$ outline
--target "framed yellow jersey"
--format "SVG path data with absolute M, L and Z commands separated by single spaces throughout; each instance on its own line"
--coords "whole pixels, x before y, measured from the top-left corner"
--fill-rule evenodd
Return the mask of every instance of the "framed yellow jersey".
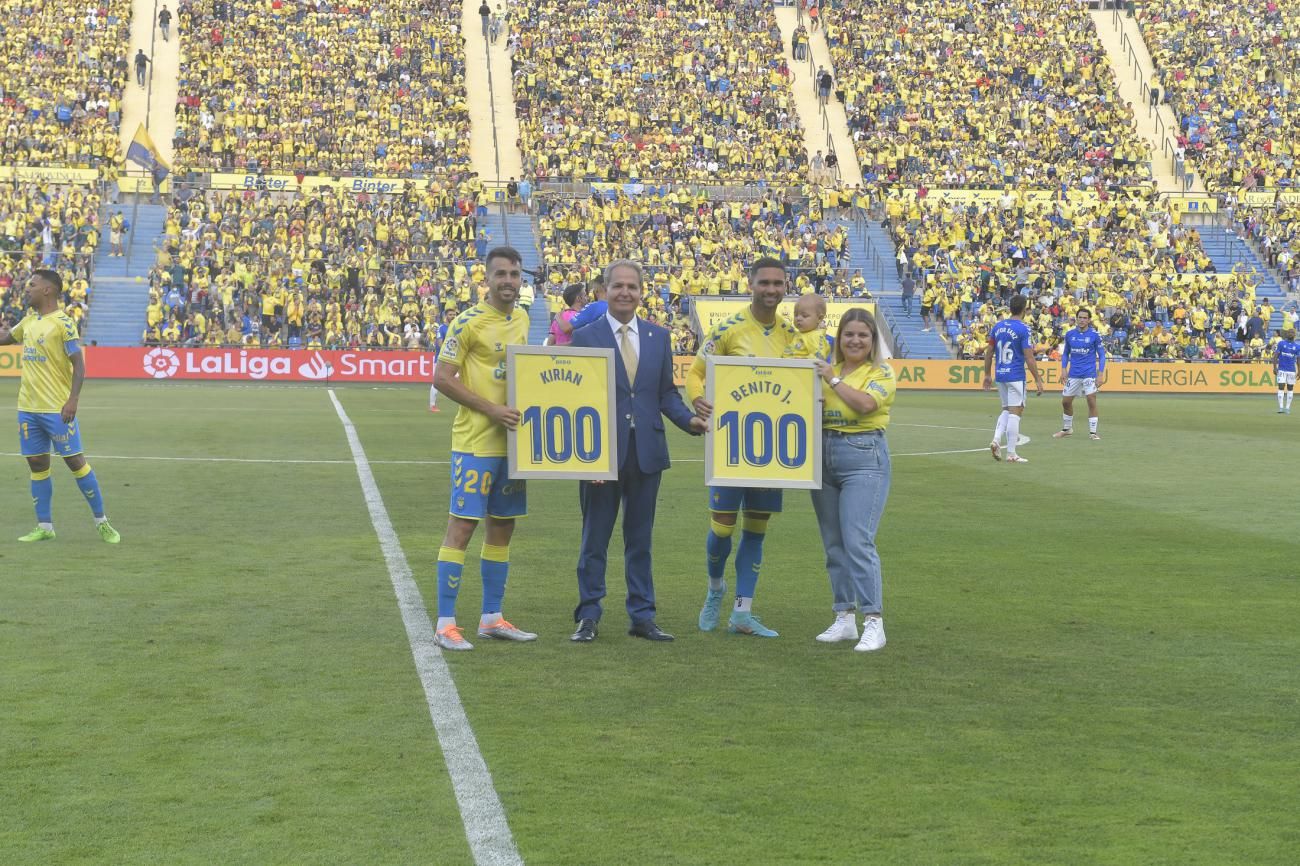
M 706 484 L 711 486 L 761 488 L 821 489 L 821 388 L 812 360 L 727 357 L 709 356 L 706 374 L 706 398 L 713 408 L 705 445 Z
M 510 479 L 617 480 L 619 463 L 615 407 L 615 350 L 597 348 L 507 346 L 508 404 L 520 411 L 521 419 L 516 430 L 507 432 L 507 452 Z

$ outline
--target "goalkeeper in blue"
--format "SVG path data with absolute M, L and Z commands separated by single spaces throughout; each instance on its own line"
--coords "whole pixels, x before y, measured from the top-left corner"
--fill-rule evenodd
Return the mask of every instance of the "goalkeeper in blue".
M 1097 394 L 1098 386 L 1105 368 L 1106 354 L 1102 339 L 1092 325 L 1090 309 L 1080 307 L 1076 314 L 1076 327 L 1066 333 L 1062 354 L 1062 379 L 1065 383 L 1062 400 L 1063 410 L 1063 428 L 1054 434 L 1055 439 L 1069 437 L 1073 433 L 1074 398 L 1082 393 L 1087 401 L 1089 434 L 1091 440 L 1100 440 L 1098 429 Z
M 1300 345 L 1295 342 L 1296 332 L 1292 328 L 1282 332 L 1282 339 L 1275 347 L 1275 377 L 1277 389 L 1278 413 L 1290 414 L 1296 379 L 1297 359 L 1300 354 Z
M 106 543 L 120 543 L 120 536 L 108 522 L 98 481 L 83 453 L 76 416 L 79 395 L 85 374 L 85 363 L 75 322 L 61 309 L 62 279 L 56 271 L 41 269 L 35 270 L 26 284 L 27 301 L 33 311 L 10 330 L 0 325 L 0 345 L 21 344 L 23 348 L 21 380 L 17 404 L 21 454 L 27 459 L 31 475 L 31 487 L 38 527 L 18 540 L 24 542 L 53 541 L 51 454 L 56 453 L 63 458 L 91 509 L 100 536 Z

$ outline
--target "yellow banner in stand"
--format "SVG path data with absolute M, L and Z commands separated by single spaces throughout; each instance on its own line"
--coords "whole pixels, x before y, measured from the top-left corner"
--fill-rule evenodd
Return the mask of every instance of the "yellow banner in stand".
M 617 480 L 619 460 L 615 413 L 614 354 L 613 349 L 507 346 L 508 403 L 522 415 L 517 429 L 507 434 L 509 478 L 516 479 Z
M 709 299 L 694 297 L 691 302 L 693 313 L 696 317 L 701 333 L 706 335 L 714 326 L 744 309 L 749 303 L 749 299 L 723 300 Z M 874 316 L 876 312 L 876 306 L 874 302 L 857 299 L 850 300 L 827 300 L 826 328 L 828 333 L 833 336 L 845 311 L 855 308 L 864 308 Z M 788 321 L 793 322 L 794 305 L 797 299 L 791 298 L 784 301 L 777 310 Z
M 783 359 L 709 357 L 706 375 L 706 394 L 713 407 L 706 443 L 706 484 L 713 486 L 819 489 L 821 485 L 821 388 L 811 361 Z

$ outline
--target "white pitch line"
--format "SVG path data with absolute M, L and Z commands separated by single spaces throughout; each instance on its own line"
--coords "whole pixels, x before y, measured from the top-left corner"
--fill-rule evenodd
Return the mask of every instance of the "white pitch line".
M 466 836 L 476 865 L 524 864 L 512 837 L 503 809 L 440 648 L 434 642 L 434 628 L 379 491 L 355 427 L 331 388 L 327 393 L 342 424 L 350 448 L 369 513 L 387 565 L 415 663 L 427 699 L 427 703 L 462 816 Z
M 891 426 L 898 427 L 910 427 L 934 429 L 967 430 L 965 431 L 983 431 L 987 429 L 983 427 L 978 428 L 974 427 L 941 425 L 894 422 Z

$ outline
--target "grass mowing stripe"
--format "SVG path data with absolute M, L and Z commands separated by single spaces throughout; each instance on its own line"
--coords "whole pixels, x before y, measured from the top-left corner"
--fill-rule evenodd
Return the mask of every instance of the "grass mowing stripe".
M 332 388 L 327 392 L 346 434 L 370 516 L 388 567 L 417 670 L 427 698 L 428 707 L 458 801 L 469 845 L 477 865 L 522 864 L 497 794 L 440 649 L 434 643 L 434 629 L 423 600 L 386 509 L 357 432 Z

